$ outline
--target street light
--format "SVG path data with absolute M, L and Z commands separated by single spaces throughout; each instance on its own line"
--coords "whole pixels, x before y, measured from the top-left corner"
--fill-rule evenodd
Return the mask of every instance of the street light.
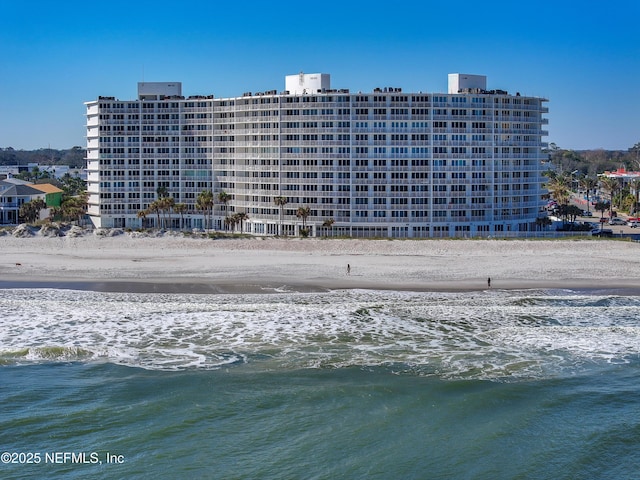
M 575 175 L 580 172 L 577 169 L 571 172 L 570 171 L 571 179 L 571 189 L 577 192 L 578 188 L 577 182 L 579 181 L 575 178 Z M 576 183 L 575 188 L 574 190 L 574 183 Z

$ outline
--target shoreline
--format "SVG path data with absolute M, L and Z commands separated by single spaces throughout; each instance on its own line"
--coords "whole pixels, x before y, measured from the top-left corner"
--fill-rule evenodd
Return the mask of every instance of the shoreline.
M 422 293 L 471 293 L 495 291 L 560 291 L 564 290 L 589 295 L 607 294 L 640 296 L 640 285 L 634 282 L 607 282 L 606 285 L 595 286 L 589 281 L 578 281 L 546 283 L 542 282 L 504 281 L 505 285 L 488 288 L 466 284 L 452 283 L 426 284 L 421 286 L 404 284 L 364 285 L 353 284 L 347 285 L 299 284 L 254 283 L 253 284 L 182 281 L 176 283 L 164 280 L 105 280 L 101 281 L 89 280 L 73 280 L 57 281 L 37 279 L 27 280 L 0 280 L 0 290 L 15 289 L 54 289 L 84 291 L 103 293 L 174 294 L 194 295 L 209 294 L 216 295 L 302 293 L 323 293 L 332 291 L 349 290 L 390 291 Z
M 158 237 L 141 237 L 130 235 L 107 237 L 88 235 L 76 237 L 0 237 L 0 288 L 67 288 L 108 292 L 171 293 L 263 293 L 283 291 L 307 292 L 352 289 L 443 292 L 487 291 L 487 278 L 492 277 L 491 288 L 497 290 L 537 289 L 542 290 L 617 291 L 640 292 L 640 246 L 635 242 L 576 240 L 547 241 L 533 240 L 409 240 L 258 238 L 214 240 L 172 236 Z M 352 267 L 347 275 L 347 265 Z

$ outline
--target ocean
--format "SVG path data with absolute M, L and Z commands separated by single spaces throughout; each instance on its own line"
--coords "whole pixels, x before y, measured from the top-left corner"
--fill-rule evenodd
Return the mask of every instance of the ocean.
M 0 290 L 0 478 L 273 479 L 640 479 L 640 297 L 627 292 L 554 290 L 486 291 L 442 293 L 354 290 L 295 292 L 285 288 L 262 294 L 177 294 L 100 292 L 49 288 L 12 288 Z

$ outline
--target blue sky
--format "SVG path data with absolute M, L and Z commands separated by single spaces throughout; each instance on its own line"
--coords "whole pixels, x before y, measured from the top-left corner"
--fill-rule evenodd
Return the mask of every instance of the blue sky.
M 568 149 L 626 149 L 640 141 L 640 4 L 639 0 L 618 0 L 590 3 L 564 0 L 527 2 L 430 1 L 380 2 L 290 2 L 282 3 L 201 1 L 115 1 L 104 2 L 0 0 L 0 146 L 21 149 L 85 146 L 84 102 L 108 95 L 125 100 L 136 98 L 138 81 L 182 81 L 184 95 L 213 94 L 218 97 L 240 96 L 245 91 L 283 90 L 285 75 L 301 72 L 331 74 L 332 87 L 370 92 L 374 87 L 403 87 L 403 91 L 447 92 L 447 73 L 486 74 L 489 88 L 549 98 L 549 141 Z

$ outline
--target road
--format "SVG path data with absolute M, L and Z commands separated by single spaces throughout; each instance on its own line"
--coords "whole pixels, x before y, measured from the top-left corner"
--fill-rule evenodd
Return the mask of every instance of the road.
M 626 225 L 623 226 L 619 225 L 610 225 L 607 223 L 602 224 L 602 229 L 607 229 L 612 230 L 615 235 L 640 235 L 640 228 L 636 227 L 630 227 Z M 576 219 L 577 222 L 584 222 L 599 223 L 601 212 L 593 211 L 593 204 L 589 209 L 593 212 L 593 216 L 581 216 Z M 572 196 L 571 201 L 573 204 L 584 210 L 588 209 L 586 200 L 576 196 Z M 618 214 L 618 218 L 621 218 L 627 221 L 627 216 L 622 214 Z M 605 212 L 605 217 L 608 217 L 608 212 Z

